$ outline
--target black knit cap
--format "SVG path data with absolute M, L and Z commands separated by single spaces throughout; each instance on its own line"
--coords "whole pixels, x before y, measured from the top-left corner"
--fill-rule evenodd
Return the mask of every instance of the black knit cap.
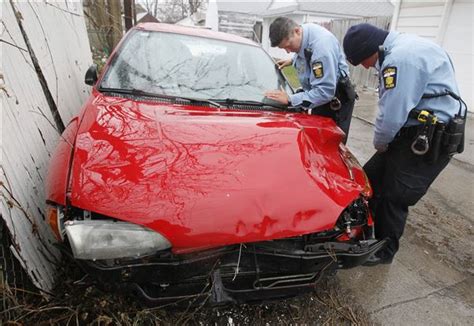
M 351 26 L 344 37 L 343 44 L 344 51 L 347 59 L 352 65 L 357 66 L 365 59 L 369 57 L 378 51 L 378 47 L 383 44 L 389 32 L 367 23 L 363 23 L 357 25 Z

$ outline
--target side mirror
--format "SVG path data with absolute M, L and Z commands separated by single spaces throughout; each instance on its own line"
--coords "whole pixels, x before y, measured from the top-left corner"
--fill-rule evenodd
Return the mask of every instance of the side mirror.
M 92 64 L 88 69 L 85 75 L 85 84 L 92 86 L 96 83 L 98 79 L 97 72 L 97 66 L 96 64 Z

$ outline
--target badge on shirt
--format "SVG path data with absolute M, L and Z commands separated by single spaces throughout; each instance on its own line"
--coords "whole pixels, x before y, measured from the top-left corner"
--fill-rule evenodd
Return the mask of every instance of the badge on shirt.
M 388 67 L 384 69 L 382 73 L 383 77 L 384 87 L 386 89 L 391 89 L 396 87 L 397 72 L 397 68 L 395 67 Z
M 298 74 L 304 74 L 305 70 L 305 66 L 304 64 L 300 64 L 297 66 L 297 70 Z
M 312 67 L 313 73 L 315 78 L 322 78 L 324 75 L 323 65 L 321 61 L 317 61 L 317 62 L 312 63 Z

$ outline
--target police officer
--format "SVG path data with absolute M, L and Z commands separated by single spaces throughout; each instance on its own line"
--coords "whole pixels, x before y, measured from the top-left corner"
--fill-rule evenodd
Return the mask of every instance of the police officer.
M 399 240 L 404 230 L 409 206 L 413 206 L 420 200 L 434 180 L 450 161 L 450 153 L 442 149 L 437 152 L 436 160 L 430 162 L 427 158 L 428 153 L 422 155 L 424 151 L 416 150 L 415 141 L 432 126 L 425 125 L 418 115 L 421 110 L 426 110 L 438 119 L 436 125 L 444 128 L 461 109 L 459 101 L 454 98 L 458 92 L 453 65 L 447 53 L 440 47 L 432 42 L 414 35 L 404 34 L 393 31 L 389 33 L 372 25 L 364 23 L 350 27 L 343 41 L 344 50 L 348 61 L 355 66 L 362 64 L 365 68 L 374 67 L 379 73 L 379 111 L 376 118 L 373 145 L 377 151 L 365 165 L 364 169 L 373 187 L 374 196 L 369 204 L 375 216 L 375 232 L 378 239 L 388 238 L 388 243 L 386 247 L 368 259 L 365 265 L 374 265 L 382 263 L 391 263 L 399 247 Z
M 277 62 L 278 68 L 281 69 L 292 64 L 296 68 L 303 91 L 288 96 L 283 90 L 266 91 L 265 95 L 269 98 L 286 105 L 290 104 L 296 107 L 302 107 L 308 110 L 308 113 L 326 116 L 333 118 L 341 129 L 348 135 L 354 103 L 356 96 L 348 77 L 348 67 L 341 47 L 334 35 L 324 28 L 315 24 L 306 24 L 299 26 L 291 19 L 284 17 L 278 17 L 270 26 L 270 38 L 272 47 L 277 46 L 287 51 L 295 53 L 293 59 L 281 60 Z

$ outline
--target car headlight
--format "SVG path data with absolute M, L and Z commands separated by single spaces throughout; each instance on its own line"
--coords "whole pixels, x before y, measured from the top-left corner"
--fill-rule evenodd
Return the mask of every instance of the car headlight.
M 145 256 L 171 247 L 171 243 L 161 234 L 139 225 L 125 222 L 118 222 L 106 220 L 77 220 L 64 222 L 66 233 L 69 240 L 74 257 L 78 259 L 93 260 L 107 259 L 128 258 Z
M 341 214 L 336 224 L 336 227 L 342 230 L 346 230 L 352 227 L 357 226 L 366 225 L 368 221 L 369 211 L 368 204 L 364 198 L 358 198 L 349 205 Z

